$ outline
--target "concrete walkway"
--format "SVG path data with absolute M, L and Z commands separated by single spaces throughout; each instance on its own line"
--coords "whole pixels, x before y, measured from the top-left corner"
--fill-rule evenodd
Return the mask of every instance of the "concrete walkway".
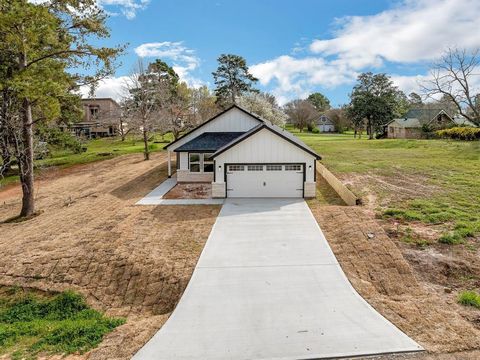
M 156 205 L 161 201 L 163 196 L 171 190 L 177 183 L 176 173 L 170 178 L 168 178 L 152 191 L 143 198 L 136 203 L 136 205 Z
M 379 314 L 355 292 L 345 276 L 308 207 L 303 200 L 272 199 L 228 199 L 225 203 L 215 224 L 189 284 L 176 309 L 161 330 L 133 357 L 137 360 L 150 359 L 186 360 L 191 359 L 313 359 L 417 351 L 422 348 Z
M 172 177 L 167 179 L 152 191 L 143 198 L 138 201 L 135 205 L 220 205 L 224 203 L 224 199 L 163 199 L 163 196 L 171 190 L 177 184 L 176 173 Z

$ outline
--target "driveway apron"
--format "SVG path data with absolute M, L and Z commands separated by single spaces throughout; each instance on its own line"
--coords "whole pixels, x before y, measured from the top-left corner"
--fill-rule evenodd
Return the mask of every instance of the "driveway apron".
M 373 309 L 353 288 L 344 274 L 304 199 L 226 199 L 190 281 L 180 301 L 168 321 L 136 355 L 133 359 L 203 359 L 315 359 L 419 351 L 421 347 Z

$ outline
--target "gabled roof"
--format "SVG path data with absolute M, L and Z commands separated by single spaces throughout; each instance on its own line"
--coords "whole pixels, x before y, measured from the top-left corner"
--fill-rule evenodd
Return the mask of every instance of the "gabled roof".
M 250 112 L 238 105 L 234 104 L 229 107 L 203 123 L 192 129 L 164 147 L 164 149 L 166 149 L 179 141 L 196 130 L 204 126 L 222 115 L 234 108 L 236 108 L 252 117 L 262 123 L 266 122 L 265 121 L 256 115 Z
M 321 157 L 299 139 L 288 131 L 268 122 L 263 123 L 258 125 L 232 141 L 216 151 L 213 156 L 214 158 L 248 138 L 263 129 L 266 129 L 279 136 L 308 153 L 312 155 L 317 159 L 321 159 Z
M 451 116 L 443 109 L 438 109 L 421 108 L 417 109 L 410 109 L 406 114 L 404 118 L 395 119 L 386 124 L 387 126 L 395 122 L 399 127 L 406 128 L 420 128 L 424 125 L 427 125 L 437 118 L 438 115 L 444 115 L 454 122 Z
M 221 148 L 240 136 L 244 134 L 244 132 L 205 132 L 174 150 L 176 152 L 214 152 Z
M 327 116 L 323 114 L 324 115 L 319 116 L 315 121 L 316 124 L 323 125 L 334 125 L 333 121 Z

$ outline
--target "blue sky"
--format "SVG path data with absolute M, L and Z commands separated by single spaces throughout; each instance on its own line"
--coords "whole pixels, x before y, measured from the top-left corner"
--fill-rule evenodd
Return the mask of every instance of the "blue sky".
M 119 97 L 122 80 L 132 71 L 139 55 L 147 62 L 159 57 L 175 67 L 183 79 L 193 86 L 204 84 L 213 88 L 212 72 L 217 66 L 216 59 L 222 53 L 232 53 L 245 56 L 253 74 L 260 79 L 259 89 L 274 93 L 282 104 L 293 98 L 304 97 L 314 91 L 321 91 L 336 105 L 348 102 L 348 95 L 358 74 L 364 71 L 385 72 L 390 73 L 396 84 L 406 92 L 418 89 L 418 82 L 428 77 L 428 66 L 448 46 L 458 46 L 472 49 L 480 46 L 478 23 L 480 16 L 480 0 L 295 0 L 235 0 L 97 0 L 112 15 L 108 21 L 112 34 L 107 44 L 129 43 L 129 47 L 115 76 L 100 85 L 96 95 Z

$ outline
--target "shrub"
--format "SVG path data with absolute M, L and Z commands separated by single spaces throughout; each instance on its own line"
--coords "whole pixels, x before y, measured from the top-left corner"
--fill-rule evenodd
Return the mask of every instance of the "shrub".
M 308 123 L 307 126 L 307 130 L 308 132 L 312 132 L 315 126 L 316 125 L 312 122 L 313 123 Z
M 480 309 L 480 294 L 474 291 L 464 291 L 459 294 L 457 301 L 461 304 L 467 306 L 472 306 Z
M 320 130 L 316 127 L 315 126 L 312 130 L 312 133 L 316 134 L 320 133 Z
M 67 149 L 71 150 L 73 153 L 78 154 L 86 151 L 87 149 L 86 145 L 85 145 L 74 136 L 67 132 L 63 132 L 57 127 L 52 127 L 43 127 L 38 129 L 40 139 L 49 145 Z
M 454 232 L 452 233 L 442 235 L 439 239 L 439 242 L 445 244 L 454 245 L 459 244 L 463 242 L 463 238 L 457 233 Z
M 466 127 L 454 127 L 452 128 L 440 130 L 435 133 L 442 138 L 447 138 L 459 140 L 468 140 L 466 141 L 480 140 L 480 128 Z

